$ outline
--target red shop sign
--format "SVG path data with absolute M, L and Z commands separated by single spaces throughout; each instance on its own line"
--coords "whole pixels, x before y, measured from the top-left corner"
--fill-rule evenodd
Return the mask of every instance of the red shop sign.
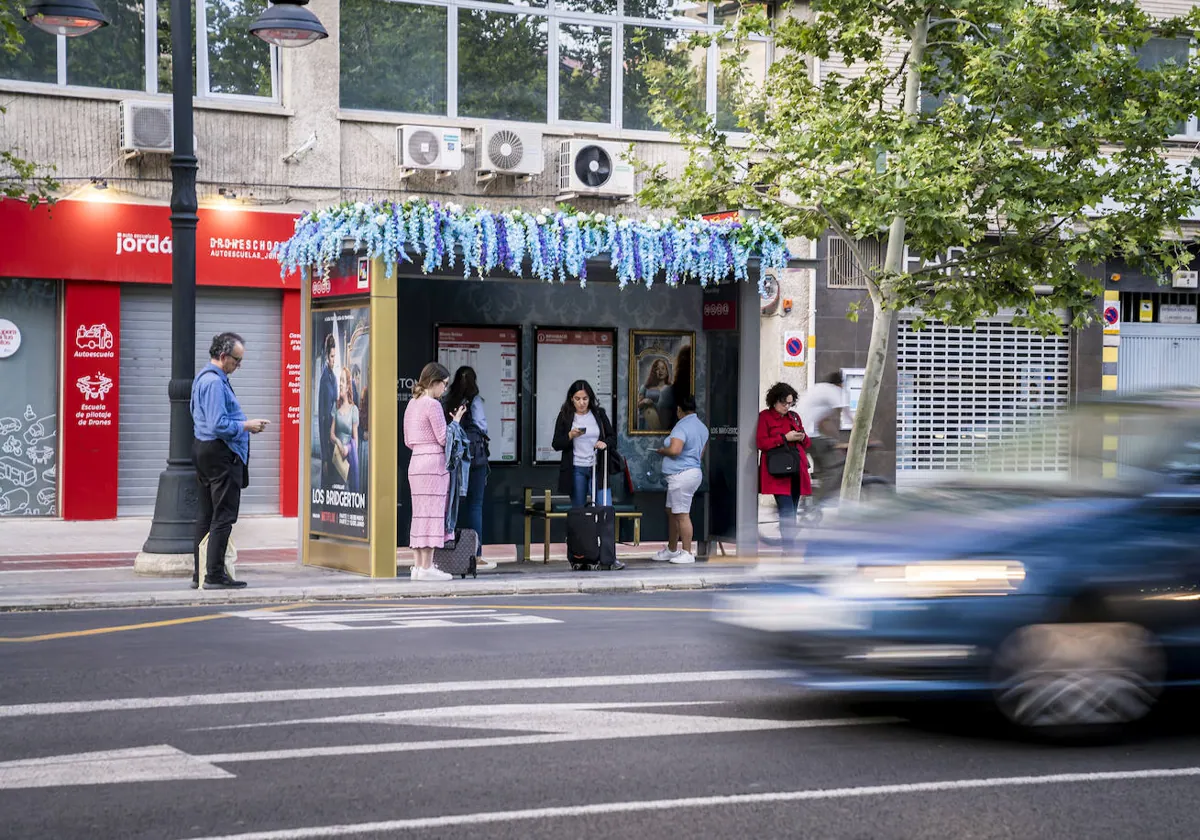
M 311 295 L 313 299 L 320 299 L 369 294 L 371 285 L 372 261 L 366 257 L 358 257 L 354 273 L 343 271 L 331 271 L 328 276 L 313 276 L 311 280 Z
M 127 204 L 104 201 L 60 201 L 52 207 L 44 204 L 32 209 L 21 201 L 0 200 L 0 229 L 5 231 L 6 248 L 0 249 L 0 276 L 141 283 L 170 283 L 173 247 L 168 206 Z M 299 288 L 298 273 L 281 279 L 279 262 L 269 254 L 273 246 L 292 237 L 295 218 L 293 214 L 205 208 L 198 211 L 196 268 L 198 285 L 270 288 Z
M 116 518 L 119 426 L 119 406 L 120 288 L 116 285 L 93 283 L 67 283 L 65 288 L 63 344 L 64 350 L 63 427 L 61 461 L 62 517 L 71 520 Z

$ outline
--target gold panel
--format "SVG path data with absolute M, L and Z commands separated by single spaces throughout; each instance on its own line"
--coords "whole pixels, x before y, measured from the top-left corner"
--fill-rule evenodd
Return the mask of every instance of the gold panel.
M 371 575 L 371 553 L 369 545 L 360 541 L 356 542 L 344 541 L 326 537 L 306 539 L 305 562 L 315 566 L 364 575 Z M 393 577 L 396 571 L 393 563 Z
M 398 325 L 397 286 L 398 266 L 392 265 L 391 277 L 386 276 L 386 265 L 381 258 L 372 261 L 370 306 L 372 338 L 370 345 L 370 406 L 371 455 L 369 509 L 370 573 L 372 577 L 393 578 L 397 576 L 397 476 L 398 416 L 397 383 L 398 370 L 396 337 Z

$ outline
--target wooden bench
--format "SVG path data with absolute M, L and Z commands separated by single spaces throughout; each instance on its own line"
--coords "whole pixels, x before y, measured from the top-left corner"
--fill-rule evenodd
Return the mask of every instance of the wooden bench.
M 524 551 L 523 558 L 527 561 L 531 560 L 532 531 L 534 519 L 543 521 L 543 563 L 547 563 L 550 557 L 551 521 L 557 519 L 565 519 L 572 506 L 569 496 L 555 494 L 549 489 L 540 492 L 538 496 L 534 496 L 534 488 L 526 487 L 524 491 Z M 617 536 L 620 542 L 621 526 L 622 520 L 633 520 L 633 546 L 640 545 L 640 538 L 642 513 L 629 503 L 615 503 Z

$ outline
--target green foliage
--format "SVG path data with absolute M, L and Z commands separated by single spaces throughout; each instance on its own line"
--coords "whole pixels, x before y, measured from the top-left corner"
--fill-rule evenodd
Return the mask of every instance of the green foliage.
M 682 141 L 690 156 L 682 178 L 669 178 L 664 166 L 651 167 L 641 201 L 690 213 L 753 206 L 792 234 L 814 238 L 831 228 L 850 242 L 899 230 L 910 253 L 926 255 L 928 264 L 865 266 L 877 310 L 920 306 L 929 318 L 965 325 L 1007 306 L 1017 310 L 1017 322 L 1049 333 L 1062 329 L 1055 310 L 1073 311 L 1077 327 L 1091 320 L 1100 283 L 1084 270 L 1112 255 L 1134 260 L 1161 276 L 1188 259 L 1178 220 L 1197 204 L 1198 162 L 1172 169 L 1163 158 L 1163 141 L 1200 108 L 1200 62 L 1147 60 L 1149 38 L 1193 36 L 1200 27 L 1200 8 L 1182 20 L 1154 21 L 1131 0 L 960 0 L 952 5 L 928 0 L 815 0 L 804 9 L 785 4 L 769 21 L 763 5 L 747 3 L 723 34 L 721 78 L 742 133 L 734 143 L 688 94 L 690 79 L 678 65 L 656 64 L 651 81 L 654 117 Z M 777 56 L 764 84 L 756 85 L 746 63 L 749 34 L 771 32 Z M 924 108 L 904 109 L 906 76 L 918 71 Z M 916 68 L 912 48 L 921 21 L 928 25 L 927 44 Z M 812 79 L 812 57 L 819 59 L 825 77 L 819 85 Z
M 61 185 L 53 178 L 54 166 L 42 166 L 26 160 L 7 148 L 0 148 L 0 196 L 24 200 L 32 207 L 43 201 L 54 203 L 54 194 Z M 22 50 L 27 35 L 43 38 L 54 48 L 54 39 L 26 24 L 22 18 L 24 7 L 22 0 L 0 0 L 0 67 L 37 66 L 36 60 L 45 50 L 44 45 L 35 41 L 28 49 Z M 0 107 L 0 120 L 6 112 L 6 108 Z M 28 61 L 31 55 L 36 58 L 33 62 Z

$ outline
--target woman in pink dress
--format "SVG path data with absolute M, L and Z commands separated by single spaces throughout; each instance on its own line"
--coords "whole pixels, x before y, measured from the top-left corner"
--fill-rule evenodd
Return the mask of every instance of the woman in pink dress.
M 404 416 L 404 444 L 413 451 L 408 471 L 413 509 L 409 543 L 416 556 L 411 576 L 415 580 L 448 580 L 453 577 L 433 566 L 433 549 L 444 547 L 445 523 L 449 484 L 445 452 L 447 424 L 440 400 L 448 384 L 449 370 L 433 361 L 423 368 Z M 451 416 L 452 421 L 459 422 L 466 406 L 459 406 Z

